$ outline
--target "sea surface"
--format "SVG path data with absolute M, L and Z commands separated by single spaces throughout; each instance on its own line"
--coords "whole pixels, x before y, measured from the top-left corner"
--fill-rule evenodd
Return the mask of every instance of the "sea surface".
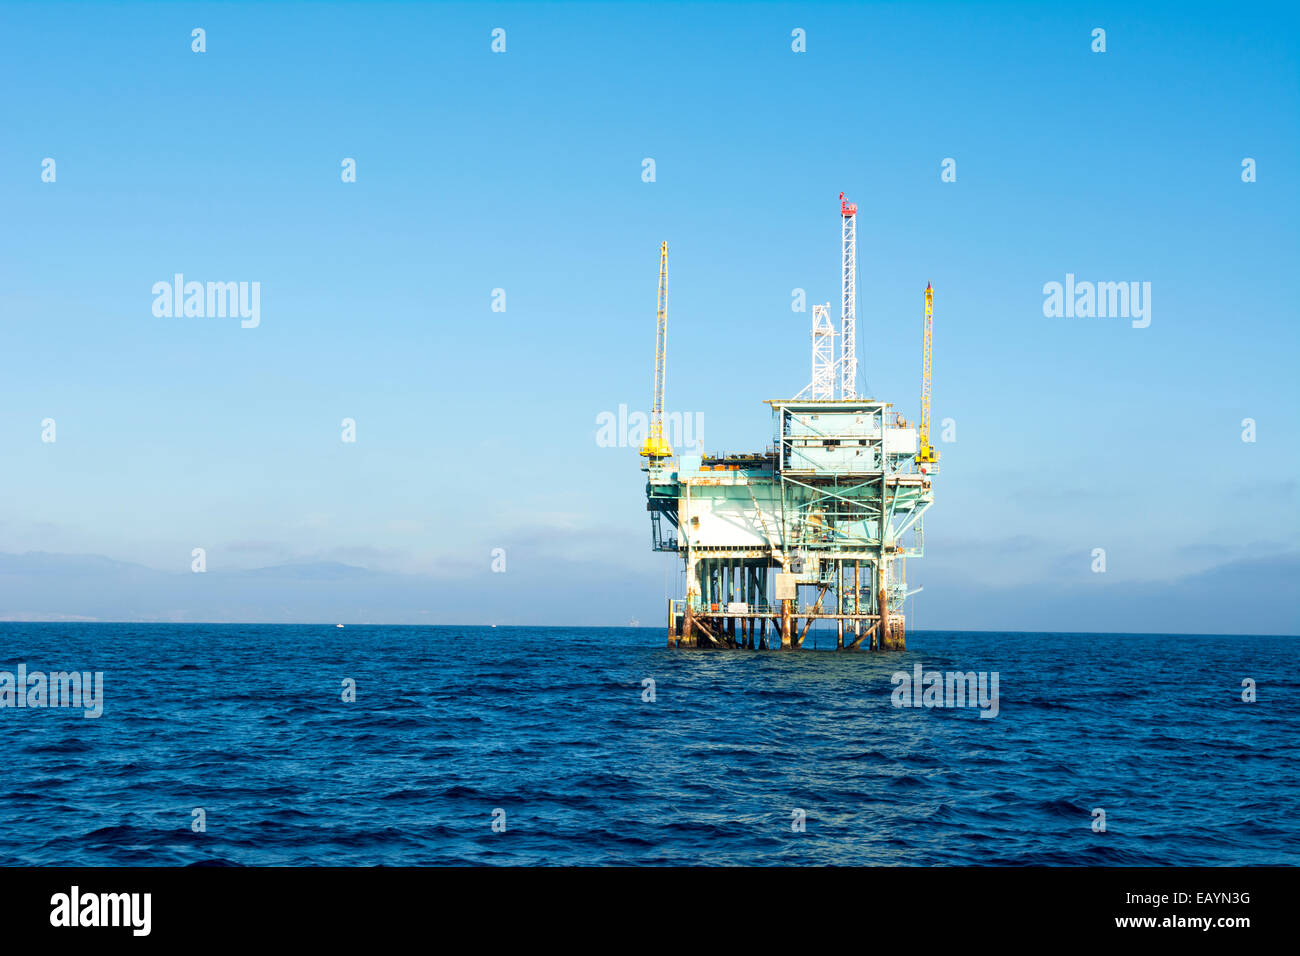
M 80 709 L 0 708 L 0 865 L 886 864 L 1207 865 L 1300 863 L 1300 678 L 1296 638 L 912 631 L 902 653 L 669 651 L 661 628 L 528 628 L 0 623 L 0 671 L 102 671 L 103 716 L 87 720 Z M 925 670 L 998 672 L 998 716 L 982 719 L 978 708 L 894 707 L 892 674 Z M 1241 700 L 1246 678 L 1256 681 L 1257 701 Z M 355 701 L 343 701 L 346 679 L 355 681 Z

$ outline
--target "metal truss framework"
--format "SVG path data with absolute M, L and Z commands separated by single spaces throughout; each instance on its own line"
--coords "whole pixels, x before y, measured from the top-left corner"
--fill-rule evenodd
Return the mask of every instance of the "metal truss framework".
M 857 363 L 856 340 L 856 227 L 857 205 L 846 201 L 841 192 L 842 242 L 842 303 L 840 345 L 841 399 L 856 399 Z

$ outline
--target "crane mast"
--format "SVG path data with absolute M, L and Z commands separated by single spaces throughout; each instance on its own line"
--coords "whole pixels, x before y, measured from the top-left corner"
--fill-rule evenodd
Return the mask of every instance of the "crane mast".
M 656 320 L 656 353 L 654 371 L 654 393 L 648 434 L 640 449 L 640 454 L 648 458 L 660 458 L 671 457 L 673 452 L 663 433 L 664 403 L 666 372 L 666 349 L 667 327 L 666 301 L 667 295 L 667 257 L 668 245 L 665 240 L 661 243 Z
M 857 361 L 855 333 L 856 315 L 856 204 L 847 202 L 840 192 L 842 224 L 842 309 L 840 343 L 841 399 L 856 399 Z
M 923 473 L 931 470 L 927 465 L 937 462 L 939 455 L 930 443 L 932 342 L 933 290 L 928 282 L 924 298 L 923 370 L 921 394 L 921 416 L 918 435 L 919 449 L 915 461 Z

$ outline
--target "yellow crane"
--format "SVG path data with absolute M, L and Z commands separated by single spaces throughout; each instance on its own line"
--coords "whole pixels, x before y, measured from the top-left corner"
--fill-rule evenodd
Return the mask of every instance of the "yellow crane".
M 654 394 L 648 434 L 640 449 L 640 454 L 650 459 L 672 457 L 673 451 L 663 434 L 664 401 L 666 370 L 666 349 L 667 327 L 666 301 L 667 293 L 667 257 L 668 245 L 666 241 L 661 243 L 656 322 L 657 327 L 654 375 Z
M 924 321 L 923 372 L 921 396 L 921 416 L 919 428 L 919 450 L 915 460 L 921 471 L 926 472 L 932 470 L 926 466 L 938 462 L 939 454 L 930 443 L 932 343 L 933 292 L 929 282 L 925 291 Z

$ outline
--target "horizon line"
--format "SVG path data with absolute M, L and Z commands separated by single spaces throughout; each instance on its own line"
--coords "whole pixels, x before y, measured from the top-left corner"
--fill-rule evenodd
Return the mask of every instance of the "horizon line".
M 236 621 L 229 620 L 163 621 L 88 619 L 64 620 L 44 618 L 0 618 L 0 625 L 13 624 L 85 625 L 120 624 L 167 627 L 210 626 L 324 627 L 328 628 L 369 627 L 417 627 L 507 629 L 636 630 L 666 630 L 666 625 L 639 625 L 514 624 L 416 623 L 348 623 L 317 621 L 272 621 L 258 620 Z M 1300 638 L 1300 634 L 1283 633 L 1169 632 L 1030 630 L 989 627 L 969 628 L 911 628 L 907 633 L 991 633 L 1062 636 L 1198 637 L 1271 637 Z

